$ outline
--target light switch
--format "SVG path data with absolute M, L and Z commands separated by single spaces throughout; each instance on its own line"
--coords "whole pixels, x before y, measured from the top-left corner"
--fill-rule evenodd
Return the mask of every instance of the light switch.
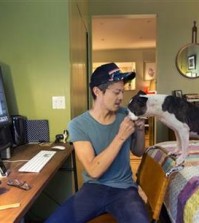
M 65 96 L 53 96 L 52 99 L 52 108 L 55 109 L 65 109 Z

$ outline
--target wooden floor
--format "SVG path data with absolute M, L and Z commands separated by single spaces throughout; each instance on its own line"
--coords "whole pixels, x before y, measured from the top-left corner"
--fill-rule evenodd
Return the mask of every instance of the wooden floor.
M 142 158 L 138 157 L 131 155 L 130 160 L 130 162 L 133 173 L 134 180 L 136 180 L 136 173 L 140 163 L 141 159 Z M 147 130 L 145 133 L 145 147 L 146 149 L 149 145 L 149 134 Z

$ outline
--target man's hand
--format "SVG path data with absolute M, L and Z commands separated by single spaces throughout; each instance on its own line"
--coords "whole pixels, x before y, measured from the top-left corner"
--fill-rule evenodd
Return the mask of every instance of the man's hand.
M 135 127 L 139 130 L 144 130 L 145 126 L 145 119 L 139 119 L 135 121 Z
M 121 124 L 120 123 L 120 127 L 117 135 L 118 135 L 119 138 L 124 141 L 135 131 L 135 126 L 134 121 L 129 118 L 130 117 L 125 117 Z

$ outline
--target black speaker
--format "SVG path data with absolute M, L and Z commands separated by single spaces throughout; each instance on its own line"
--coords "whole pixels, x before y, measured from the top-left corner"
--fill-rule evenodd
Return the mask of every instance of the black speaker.
M 48 120 L 26 120 L 27 142 L 30 143 L 48 142 L 49 142 L 49 125 Z
M 11 154 L 12 140 L 10 128 L 10 126 L 7 126 L 0 128 L 0 158 L 4 159 L 8 159 L 11 158 Z
M 11 118 L 12 120 L 11 129 L 13 144 L 13 146 L 17 146 L 22 145 L 27 143 L 26 125 L 26 121 L 28 119 L 24 116 L 18 115 L 12 115 Z

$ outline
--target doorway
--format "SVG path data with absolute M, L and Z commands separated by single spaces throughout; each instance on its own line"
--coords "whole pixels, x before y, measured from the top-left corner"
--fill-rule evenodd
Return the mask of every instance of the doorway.
M 102 64 L 105 62 L 115 62 L 118 64 L 133 63 L 135 68 L 136 74 L 136 78 L 135 87 L 129 90 L 125 91 L 123 103 L 124 106 L 127 105 L 131 97 L 135 95 L 137 91 L 142 90 L 148 93 L 152 92 L 156 92 L 156 72 L 152 78 L 148 78 L 146 74 L 146 70 L 148 66 L 155 66 L 154 68 L 156 71 L 156 32 L 156 24 L 157 20 L 156 15 L 127 15 L 123 16 L 96 16 L 92 17 L 92 69 L 96 68 L 96 64 Z M 155 126 L 154 121 L 149 120 L 147 130 L 147 135 L 148 135 L 146 143 L 148 145 L 153 145 L 155 141 Z

